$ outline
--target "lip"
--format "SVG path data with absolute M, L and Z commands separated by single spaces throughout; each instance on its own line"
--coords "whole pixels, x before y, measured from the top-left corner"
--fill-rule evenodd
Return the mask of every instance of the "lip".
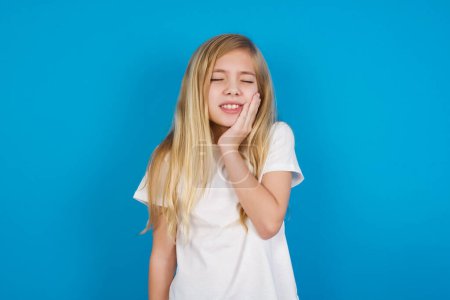
M 228 101 L 224 102 L 218 105 L 221 106 L 227 104 L 236 104 L 242 106 L 245 104 L 243 103 L 241 103 L 237 101 Z
M 243 105 L 240 105 L 240 103 L 238 108 L 234 109 L 228 109 L 221 106 L 218 107 L 224 112 L 228 114 L 237 114 L 241 112 L 243 108 Z M 238 104 L 239 103 L 232 103 L 234 104 Z M 228 104 L 227 102 L 226 104 Z

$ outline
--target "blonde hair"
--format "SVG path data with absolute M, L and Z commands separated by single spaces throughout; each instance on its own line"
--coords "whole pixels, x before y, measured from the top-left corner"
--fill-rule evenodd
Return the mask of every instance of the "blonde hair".
M 170 131 L 161 143 L 154 149 L 147 166 L 147 193 L 149 217 L 146 227 L 139 234 L 143 234 L 156 225 L 159 217 L 165 218 L 168 225 L 168 233 L 175 243 L 179 224 L 184 230 L 184 236 L 188 237 L 190 228 L 190 214 L 197 201 L 203 194 L 207 185 L 211 179 L 214 160 L 212 146 L 214 139 L 209 120 L 208 107 L 208 95 L 213 68 L 217 59 L 229 52 L 236 49 L 243 49 L 247 50 L 252 59 L 255 70 L 258 90 L 260 94 L 261 102 L 250 133 L 238 148 L 244 158 L 252 174 L 259 178 L 268 152 L 269 135 L 271 126 L 276 120 L 276 104 L 272 82 L 269 70 L 263 55 L 248 37 L 238 34 L 221 34 L 211 38 L 198 47 L 190 59 L 182 81 L 175 113 Z M 248 229 L 246 222 L 248 217 L 239 202 L 236 208 L 239 214 L 239 221 L 247 233 Z M 165 163 L 167 158 L 167 172 L 162 177 L 160 171 Z M 163 202 L 163 206 L 157 205 L 158 200 Z

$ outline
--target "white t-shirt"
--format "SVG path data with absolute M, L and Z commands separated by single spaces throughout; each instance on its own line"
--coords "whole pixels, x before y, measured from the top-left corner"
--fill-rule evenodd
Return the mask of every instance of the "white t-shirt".
M 216 159 L 216 171 L 211 184 L 192 212 L 191 223 L 191 242 L 183 246 L 182 237 L 182 229 L 177 231 L 176 249 L 177 261 L 177 271 L 170 287 L 169 299 L 182 300 L 277 300 L 298 300 L 297 289 L 285 234 L 285 227 L 284 222 L 276 235 L 267 240 L 262 239 L 258 234 L 251 220 L 247 217 L 248 234 L 239 222 L 239 216 L 236 206 L 238 200 L 232 184 L 227 179 L 226 169 L 220 159 L 220 150 L 215 144 L 214 151 Z M 261 174 L 258 179 L 261 183 L 263 174 L 272 171 L 292 171 L 291 187 L 300 184 L 304 178 L 296 157 L 294 146 L 294 133 L 287 123 L 278 120 L 272 127 L 273 133 L 268 155 Z M 144 183 L 146 179 L 146 173 L 134 195 L 133 198 L 147 205 L 147 192 Z

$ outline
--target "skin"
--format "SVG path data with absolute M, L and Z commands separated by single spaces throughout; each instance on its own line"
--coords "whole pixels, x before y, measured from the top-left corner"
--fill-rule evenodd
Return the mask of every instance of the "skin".
M 265 173 L 260 183 L 256 177 L 251 173 L 238 150 L 240 144 L 251 131 L 261 100 L 257 89 L 256 76 L 239 74 L 242 70 L 254 72 L 250 55 L 244 50 L 239 49 L 230 52 L 217 60 L 214 69 L 224 69 L 225 73 L 213 73 L 212 79 L 223 79 L 219 81 L 211 81 L 208 101 L 211 125 L 216 142 L 220 149 L 223 162 L 227 171 L 230 181 L 243 208 L 255 227 L 261 238 L 268 239 L 277 234 L 283 223 L 287 208 L 290 195 L 292 175 L 290 171 L 276 171 Z M 239 114 L 230 115 L 221 111 L 219 105 L 227 100 L 235 100 L 245 104 L 242 110 Z M 244 80 L 254 82 L 245 84 Z
M 240 73 L 243 72 L 249 72 L 255 74 L 251 58 L 248 52 L 242 49 L 236 49 L 226 54 L 217 60 L 213 70 L 208 97 L 208 108 L 211 127 L 215 138 L 213 143 L 218 144 L 218 138 L 228 139 L 232 142 L 238 143 L 245 138 L 231 126 L 238 120 L 238 114 L 228 114 L 222 111 L 219 106 L 224 102 L 229 101 L 235 101 L 241 104 L 245 102 L 242 113 L 247 113 L 252 103 L 258 103 L 259 95 L 257 89 L 257 84 L 255 75 Z M 255 106 L 251 106 L 251 113 L 256 113 Z M 236 139 L 229 139 L 232 136 L 237 134 Z M 220 69 L 226 72 L 213 72 Z M 248 127 L 252 124 L 244 124 Z
M 255 77 L 251 75 L 241 75 L 240 70 L 253 71 L 250 56 L 245 51 L 235 50 L 220 58 L 216 63 L 215 68 L 225 69 L 225 73 L 213 73 L 213 79 L 223 79 L 219 81 L 213 81 L 209 93 L 208 107 L 211 125 L 215 138 L 215 142 L 219 146 L 224 164 L 236 194 L 243 208 L 255 227 L 261 239 L 269 239 L 278 233 L 284 219 L 290 195 L 291 172 L 285 171 L 277 171 L 264 173 L 261 183 L 252 175 L 238 150 L 239 145 L 251 131 L 260 101 Z M 164 218 L 160 218 L 153 232 L 153 243 L 149 269 L 149 299 L 153 300 L 162 299 L 168 299 L 170 286 L 176 269 L 176 246 L 166 233 L 167 224 Z M 224 101 L 232 99 L 246 104 L 239 115 L 227 115 L 222 112 L 218 105 Z M 245 84 L 244 80 L 254 82 Z

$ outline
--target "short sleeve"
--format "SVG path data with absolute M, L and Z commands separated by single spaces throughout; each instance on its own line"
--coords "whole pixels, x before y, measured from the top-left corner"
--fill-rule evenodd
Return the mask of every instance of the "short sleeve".
M 144 204 L 148 207 L 148 190 L 147 188 L 148 184 L 147 182 L 148 172 L 146 169 L 146 171 L 138 186 L 138 187 L 134 193 L 133 198 Z M 163 163 L 159 176 L 164 176 L 167 172 L 168 165 L 167 162 L 167 155 Z M 162 206 L 162 201 L 161 197 L 157 197 L 157 205 Z M 168 205 L 163 205 L 166 206 Z
M 299 165 L 295 151 L 295 139 L 293 131 L 286 122 L 279 121 L 274 123 L 271 129 L 271 138 L 269 146 L 269 150 L 259 181 L 261 181 L 264 174 L 273 171 L 292 171 L 292 177 L 291 188 L 301 183 L 305 179 Z

